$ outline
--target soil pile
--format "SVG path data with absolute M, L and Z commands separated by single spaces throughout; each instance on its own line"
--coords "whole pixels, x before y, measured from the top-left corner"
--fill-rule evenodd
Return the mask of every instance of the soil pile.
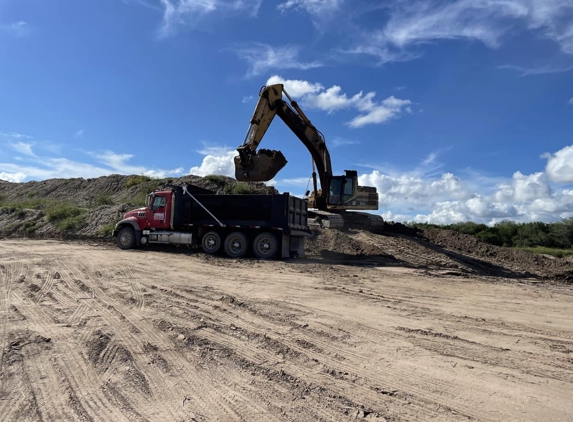
M 423 236 L 434 244 L 465 256 L 474 257 L 511 270 L 529 273 L 542 278 L 555 278 L 573 282 L 573 264 L 569 258 L 558 258 L 547 255 L 535 254 L 517 249 L 495 246 L 479 240 L 473 236 L 442 229 L 428 229 L 423 231 Z
M 112 227 L 126 211 L 143 206 L 147 194 L 157 189 L 161 189 L 171 185 L 177 186 L 192 185 L 220 194 L 278 194 L 274 187 L 259 183 L 239 182 L 227 176 L 214 176 L 202 177 L 190 175 L 179 178 L 154 179 L 144 176 L 111 175 L 89 179 L 80 178 L 64 179 L 54 179 L 16 183 L 0 181 L 0 236 L 13 237 L 56 238 L 109 238 Z M 63 203 L 67 208 L 57 213 L 50 213 L 50 209 Z
M 372 243 L 359 240 L 352 238 L 349 234 L 342 231 L 329 229 L 313 229 L 312 236 L 306 240 L 305 249 L 307 256 L 312 257 L 323 257 L 328 258 L 345 257 L 349 258 L 358 257 L 377 257 L 389 259 L 393 259 L 393 257 L 379 247 Z

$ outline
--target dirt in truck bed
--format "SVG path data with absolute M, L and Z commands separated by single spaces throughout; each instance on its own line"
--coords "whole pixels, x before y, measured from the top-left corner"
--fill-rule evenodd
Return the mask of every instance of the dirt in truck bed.
M 487 250 L 474 247 L 462 254 L 466 240 L 382 236 L 364 232 L 315 231 L 307 246 L 307 258 L 287 261 L 230 260 L 185 248 L 161 247 L 124 251 L 103 243 L 20 239 L 0 239 L 0 309 L 1 313 L 0 420 L 13 421 L 109 420 L 120 421 L 368 421 L 476 420 L 565 421 L 573 420 L 573 287 L 557 276 L 571 269 L 569 261 L 524 260 L 500 253 L 492 257 Z

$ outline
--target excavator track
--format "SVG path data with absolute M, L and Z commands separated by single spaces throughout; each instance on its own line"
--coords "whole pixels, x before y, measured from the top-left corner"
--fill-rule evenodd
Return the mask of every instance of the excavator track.
M 364 212 L 357 212 L 353 211 L 349 212 L 334 213 L 320 210 L 308 210 L 309 220 L 313 222 L 321 227 L 331 229 L 356 229 L 380 233 L 384 230 L 384 220 L 381 216 Z
M 320 227 L 332 229 L 344 229 L 344 219 L 340 214 L 332 213 L 326 211 L 314 210 L 308 210 L 309 225 L 313 223 L 320 226 Z

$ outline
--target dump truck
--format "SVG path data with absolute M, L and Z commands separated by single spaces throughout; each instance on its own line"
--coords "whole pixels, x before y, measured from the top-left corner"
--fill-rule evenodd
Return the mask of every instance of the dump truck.
M 157 190 L 147 195 L 145 206 L 125 213 L 122 220 L 117 223 L 112 233 L 119 248 L 130 249 L 151 244 L 160 244 L 183 245 L 201 247 L 205 253 L 212 254 L 223 253 L 232 258 L 242 258 L 252 253 L 259 259 L 304 257 L 304 239 L 309 236 L 307 201 L 289 194 L 269 194 L 219 195 L 203 188 L 186 186 L 168 186 L 161 190 Z

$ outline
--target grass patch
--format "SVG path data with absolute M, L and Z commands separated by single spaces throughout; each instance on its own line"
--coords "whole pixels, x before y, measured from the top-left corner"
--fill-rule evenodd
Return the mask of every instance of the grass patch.
M 204 180 L 215 183 L 220 184 L 218 185 L 226 184 L 228 183 L 228 179 L 226 177 L 219 175 L 208 175 L 204 177 Z
M 58 222 L 57 227 L 60 231 L 75 230 L 80 228 L 85 225 L 85 221 L 83 215 L 79 214 L 81 215 L 71 216 L 67 217 L 62 220 Z
M 115 223 L 111 223 L 101 227 L 98 229 L 98 233 L 100 236 L 107 237 L 111 236 L 111 234 L 115 227 Z
M 558 258 L 562 258 L 568 256 L 573 256 L 573 249 L 565 249 L 551 248 L 538 246 L 536 247 L 522 247 L 516 248 L 525 251 L 532 253 L 541 254 L 545 254 L 557 257 Z
M 138 185 L 144 182 L 147 182 L 152 180 L 150 177 L 142 175 L 138 175 L 140 176 L 133 176 L 129 177 L 126 184 L 127 188 Z
M 34 210 L 44 209 L 54 203 L 54 202 L 50 200 L 37 198 L 26 200 L 7 203 L 3 203 L 3 207 L 11 209 L 12 211 L 24 209 L 36 209 Z
M 237 194 L 250 194 L 251 192 L 251 188 L 247 183 L 239 182 L 232 187 L 232 193 Z
M 98 194 L 95 198 L 95 202 L 97 206 L 108 205 L 113 205 L 114 202 L 110 195 L 102 194 Z
M 46 208 L 46 216 L 49 221 L 55 221 L 64 220 L 70 218 L 76 217 L 83 213 L 83 210 L 73 204 L 69 203 L 58 203 L 50 206 Z

